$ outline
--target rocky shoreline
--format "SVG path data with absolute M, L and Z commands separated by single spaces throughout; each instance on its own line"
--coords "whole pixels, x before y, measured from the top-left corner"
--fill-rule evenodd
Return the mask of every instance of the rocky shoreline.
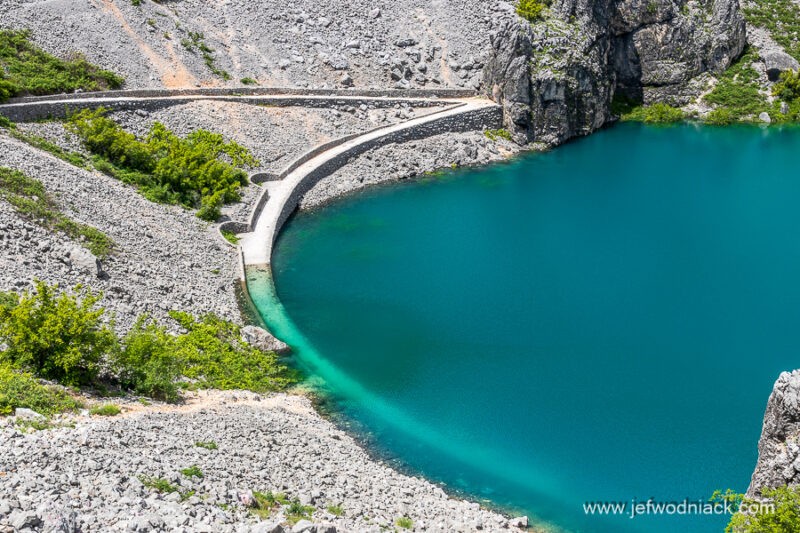
M 412 529 L 437 532 L 516 531 L 528 520 L 507 518 L 473 503 L 449 497 L 441 488 L 424 480 L 404 475 L 371 459 L 353 438 L 316 413 L 307 397 L 288 394 L 259 395 L 241 391 L 207 391 L 191 394 L 181 407 L 157 404 L 145 406 L 132 399 L 123 402 L 123 413 L 117 417 L 67 416 L 58 419 L 54 429 L 29 433 L 21 430 L 13 418 L 0 419 L 0 531 L 83 531 L 302 532 L 380 532 L 394 527 L 398 519 L 409 518 Z M 308 517 L 286 527 L 291 510 L 284 505 L 266 516 L 256 514 L 252 508 L 254 493 L 282 493 L 312 509 Z M 171 488 L 159 491 L 144 484 L 153 479 L 165 480 Z M 181 473 L 194 467 L 199 475 Z

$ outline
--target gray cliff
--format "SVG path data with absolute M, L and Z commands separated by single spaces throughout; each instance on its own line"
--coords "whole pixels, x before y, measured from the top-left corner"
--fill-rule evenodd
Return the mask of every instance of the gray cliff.
M 612 120 L 611 103 L 616 93 L 632 101 L 646 103 L 663 102 L 675 105 L 684 105 L 703 91 L 703 73 L 719 73 L 741 54 L 746 40 L 745 25 L 737 0 L 711 0 L 683 2 L 678 0 L 555 0 L 546 19 L 532 24 L 511 16 L 490 36 L 491 52 L 484 69 L 485 91 L 504 106 L 506 126 L 519 142 L 561 143 L 573 137 L 588 134 Z
M 769 398 L 764 418 L 762 433 L 758 444 L 759 456 L 747 493 L 751 497 L 759 496 L 763 488 L 774 488 L 789 484 L 794 485 L 800 484 L 800 370 L 795 370 L 791 373 L 785 372 L 780 375 Z

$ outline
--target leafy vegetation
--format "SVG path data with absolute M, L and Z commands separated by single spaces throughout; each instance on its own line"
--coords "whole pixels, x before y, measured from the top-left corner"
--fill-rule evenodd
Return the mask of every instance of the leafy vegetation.
M 282 505 L 286 505 L 289 504 L 289 500 L 284 493 L 275 493 L 269 492 L 265 493 L 259 492 L 254 492 L 255 505 L 252 512 L 261 518 L 266 518 L 276 509 Z
M 343 516 L 344 512 L 344 510 L 340 503 L 337 505 L 328 505 L 326 509 L 331 515 L 339 517 Z
M 0 198 L 11 204 L 20 215 L 48 229 L 61 232 L 79 242 L 97 256 L 104 257 L 112 252 L 114 245 L 113 240 L 103 233 L 95 228 L 72 220 L 60 212 L 55 202 L 47 192 L 41 182 L 18 171 L 5 167 L 0 167 Z
M 143 475 L 138 477 L 139 479 L 145 487 L 153 489 L 160 493 L 166 494 L 180 491 L 178 486 L 173 485 L 166 479 Z
M 412 529 L 413 527 L 413 522 L 410 518 L 406 517 L 402 517 L 397 519 L 396 524 L 399 527 L 403 529 Z
M 182 39 L 181 43 L 185 49 L 193 53 L 200 51 L 206 65 L 214 74 L 227 81 L 231 79 L 230 75 L 227 71 L 219 69 L 215 64 L 214 50 L 208 46 L 205 42 L 204 34 L 197 32 L 188 32 L 189 39 Z
M 112 363 L 123 386 L 138 393 L 175 402 L 179 397 L 178 380 L 182 377 L 189 378 L 192 383 L 181 385 L 194 388 L 243 389 L 264 392 L 283 389 L 297 381 L 296 373 L 278 362 L 277 354 L 263 352 L 241 341 L 240 327 L 210 314 L 197 319 L 186 313 L 171 312 L 170 316 L 187 332 L 181 335 L 170 335 L 165 328 L 145 318 L 141 318 L 122 342 L 123 348 L 117 352 Z
M 65 384 L 80 386 L 101 384 L 110 381 L 141 394 L 170 401 L 180 400 L 180 387 L 230 389 L 246 389 L 262 392 L 284 389 L 298 380 L 296 372 L 279 363 L 277 354 L 259 351 L 241 340 L 240 327 L 209 314 L 197 319 L 186 313 L 172 312 L 171 316 L 186 333 L 176 335 L 169 334 L 166 328 L 142 316 L 127 335 L 120 339 L 104 321 L 104 310 L 96 306 L 99 296 L 90 293 L 85 295 L 79 285 L 73 292 L 59 292 L 57 287 L 36 281 L 36 290 L 15 296 L 0 292 L 0 345 L 6 345 L 0 353 L 0 364 Z M 215 449 L 216 443 L 199 443 L 198 446 Z M 100 375 L 100 368 L 113 373 Z M 112 407 L 102 408 L 110 412 Z
M 537 0 L 519 0 L 519 1 L 516 7 L 516 13 L 523 18 L 530 22 L 534 22 L 542 18 L 546 4 Z
M 792 102 L 800 96 L 800 73 L 791 70 L 781 73 L 779 81 L 773 86 L 773 94 L 786 102 Z
M 103 355 L 115 349 L 116 339 L 114 334 L 101 320 L 103 310 L 95 307 L 100 297 L 90 294 L 80 298 L 75 294 L 57 292 L 57 288 L 37 280 L 35 292 L 23 292 L 17 305 L 10 308 L 0 308 L 0 344 L 6 343 L 6 349 L 0 353 L 0 362 L 7 362 L 15 368 L 33 372 L 39 376 L 69 385 L 88 385 L 96 380 Z
M 737 510 L 741 511 L 733 515 L 725 530 L 726 533 L 792 533 L 800 530 L 800 487 L 783 487 L 762 490 L 763 501 L 755 500 L 729 490 L 725 492 L 717 491 L 712 497 L 712 501 L 723 502 L 727 501 Z
M 221 230 L 221 233 L 224 238 L 231 243 L 231 244 L 236 245 L 239 243 L 240 239 L 234 232 L 227 230 Z
M 512 141 L 512 135 L 508 130 L 504 129 L 498 129 L 496 130 L 485 130 L 484 135 L 489 139 L 493 141 L 497 141 L 499 139 L 503 139 L 508 141 Z
M 245 77 L 240 79 L 240 82 L 244 85 L 258 85 L 258 81 L 250 77 Z
M 216 442 L 212 441 L 199 441 L 195 443 L 195 446 L 209 450 L 217 450 L 218 448 Z
M 200 468 L 195 465 L 191 466 L 191 467 L 181 470 L 181 474 L 185 476 L 190 478 L 192 477 L 203 478 L 204 476 Z
M 103 416 L 110 417 L 119 415 L 121 411 L 120 407 L 114 404 L 103 404 L 90 408 L 90 415 L 99 416 Z
M 657 123 L 662 124 L 678 122 L 685 118 L 683 111 L 677 108 L 661 103 L 657 103 L 647 106 L 638 106 L 630 108 L 620 116 L 622 121 L 636 121 L 648 123 Z
M 197 215 L 202 219 L 212 221 L 218 218 L 222 204 L 238 201 L 240 197 L 239 189 L 247 184 L 247 176 L 242 168 L 258 166 L 258 162 L 247 149 L 234 142 L 225 142 L 222 135 L 199 129 L 182 139 L 168 130 L 163 124 L 155 123 L 144 141 L 139 140 L 106 116 L 106 109 L 80 111 L 71 117 L 67 127 L 80 138 L 88 150 L 95 155 L 94 164 L 98 170 L 138 187 L 145 197 L 156 202 L 182 205 L 189 208 L 199 209 Z
M 0 363 L 0 415 L 11 415 L 16 408 L 26 408 L 31 409 L 42 415 L 46 416 L 67 411 L 74 411 L 82 406 L 80 402 L 75 399 L 62 389 L 54 386 L 41 384 L 32 374 L 14 369 L 8 362 Z
M 306 519 L 306 520 L 310 519 L 315 509 L 311 506 L 302 505 L 299 499 L 295 498 L 290 501 L 286 509 L 287 521 L 293 525 L 301 520 Z
M 704 100 L 708 103 L 728 110 L 733 120 L 738 121 L 756 117 L 762 112 L 769 110 L 769 106 L 764 97 L 759 91 L 758 79 L 759 75 L 752 65 L 757 58 L 757 52 L 753 49 L 747 49 L 744 54 L 721 75 L 717 84 L 710 93 L 704 96 Z M 724 116 L 718 115 L 712 118 L 718 120 Z
M 30 32 L 26 30 L 0 30 L 0 103 L 11 97 L 25 95 L 41 95 L 75 91 L 79 89 L 89 91 L 120 88 L 124 81 L 120 76 L 91 64 L 81 54 L 73 54 L 67 59 L 60 59 L 45 52 L 30 42 Z

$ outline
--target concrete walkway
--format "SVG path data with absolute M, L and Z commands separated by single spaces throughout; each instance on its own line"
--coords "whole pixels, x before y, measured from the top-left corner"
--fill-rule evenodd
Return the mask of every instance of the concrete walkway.
M 468 115 L 499 108 L 492 101 L 474 98 L 472 99 L 461 99 L 456 103 L 439 111 L 414 119 L 374 130 L 358 136 L 331 148 L 310 159 L 290 172 L 279 181 L 265 183 L 263 195 L 268 195 L 265 204 L 261 201 L 258 205 L 263 207 L 255 209 L 250 222 L 251 232 L 239 234 L 244 267 L 256 266 L 269 267 L 274 243 L 282 226 L 296 208 L 302 196 L 321 179 L 345 164 L 349 158 L 359 154 L 376 145 L 381 145 L 382 140 L 388 142 L 404 133 Z M 485 127 L 498 127 L 488 121 Z

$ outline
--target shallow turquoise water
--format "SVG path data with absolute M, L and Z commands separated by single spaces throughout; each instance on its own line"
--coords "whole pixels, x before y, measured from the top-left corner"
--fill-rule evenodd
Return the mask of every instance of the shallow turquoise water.
M 545 154 L 532 154 L 509 163 L 413 183 L 374 189 L 292 220 L 279 240 L 273 264 L 278 303 L 264 278 L 251 279 L 252 294 L 269 325 L 298 350 L 298 361 L 332 396 L 338 409 L 366 433 L 381 453 L 432 479 L 571 531 L 720 531 L 726 517 L 587 517 L 582 504 L 587 501 L 706 499 L 716 488 L 746 489 L 755 462 L 763 411 L 773 383 L 781 371 L 800 366 L 800 175 L 797 170 L 800 131 L 747 128 L 650 127 L 623 124 Z

